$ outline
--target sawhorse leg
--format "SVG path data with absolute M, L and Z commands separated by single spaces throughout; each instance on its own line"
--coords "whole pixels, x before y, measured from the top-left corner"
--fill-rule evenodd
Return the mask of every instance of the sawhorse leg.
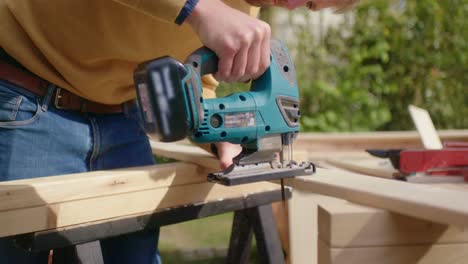
M 284 257 L 280 241 L 272 211 L 271 205 L 269 204 L 237 211 L 235 212 L 232 231 L 227 260 L 228 264 L 248 263 L 250 253 L 252 234 L 252 230 L 255 236 L 257 243 L 257 247 L 261 263 L 282 264 L 284 263 Z
M 53 264 L 102 264 L 104 263 L 101 250 L 100 243 L 99 241 L 92 242 L 70 246 L 65 248 L 55 249 L 53 253 Z

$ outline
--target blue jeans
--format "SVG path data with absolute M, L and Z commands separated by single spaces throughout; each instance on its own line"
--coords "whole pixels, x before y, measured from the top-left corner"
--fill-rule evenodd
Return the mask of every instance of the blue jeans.
M 40 98 L 21 88 L 0 80 L 0 181 L 4 181 L 98 170 L 155 164 L 146 134 L 142 130 L 139 124 L 138 114 L 136 106 L 129 107 L 121 114 L 87 114 L 57 109 L 53 105 L 53 97 L 49 101 L 46 97 Z M 151 264 L 160 263 L 157 247 L 159 231 L 151 234 L 135 233 L 108 239 L 100 241 L 105 263 L 138 263 Z M 0 242 L 0 263 L 47 263 L 48 252 L 33 254 L 17 247 L 7 238 L 2 238 Z

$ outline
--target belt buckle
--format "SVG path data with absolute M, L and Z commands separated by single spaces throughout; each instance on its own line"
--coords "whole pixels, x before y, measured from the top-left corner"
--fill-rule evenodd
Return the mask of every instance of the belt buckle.
M 62 90 L 61 88 L 57 88 L 56 91 L 55 95 L 54 104 L 56 109 L 65 109 L 65 107 L 61 106 L 60 105 L 60 98 L 62 98 L 61 92 Z

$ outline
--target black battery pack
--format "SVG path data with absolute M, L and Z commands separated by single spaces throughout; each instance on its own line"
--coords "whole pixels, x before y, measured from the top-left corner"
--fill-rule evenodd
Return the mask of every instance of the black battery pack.
M 188 122 L 183 122 L 187 117 L 188 113 L 184 105 L 186 105 L 183 90 L 182 92 L 181 78 L 186 75 L 186 70 L 183 64 L 168 55 L 160 58 L 142 63 L 138 66 L 134 72 L 134 80 L 136 88 L 137 100 L 142 119 L 144 123 L 145 131 L 163 142 L 171 142 L 180 140 L 186 137 L 189 131 L 189 126 Z

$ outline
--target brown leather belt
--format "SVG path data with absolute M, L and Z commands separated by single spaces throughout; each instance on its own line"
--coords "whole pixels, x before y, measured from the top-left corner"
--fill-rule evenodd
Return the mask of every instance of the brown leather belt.
M 71 110 L 76 111 L 92 113 L 104 113 L 102 114 L 121 113 L 124 109 L 124 104 L 133 103 L 131 102 L 115 105 L 108 105 L 90 101 L 68 91 L 64 89 L 57 88 L 53 95 L 53 103 L 57 109 Z M 31 92 L 41 97 L 46 95 L 49 83 L 39 77 L 8 64 L 0 61 L 0 78 L 10 83 L 14 84 Z

